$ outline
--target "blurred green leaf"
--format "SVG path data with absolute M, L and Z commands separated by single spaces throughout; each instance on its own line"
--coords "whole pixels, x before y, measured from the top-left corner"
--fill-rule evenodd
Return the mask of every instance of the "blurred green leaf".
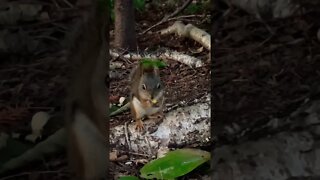
M 34 144 L 26 142 L 21 142 L 21 141 L 10 138 L 7 140 L 7 144 L 4 148 L 0 149 L 0 166 L 4 164 L 11 159 L 16 157 L 24 153 L 28 150 L 34 146 Z
M 116 105 L 112 105 L 109 109 L 110 114 L 111 113 L 119 109 L 119 108 L 121 108 Z
M 189 14 L 193 14 L 200 13 L 202 11 L 203 7 L 203 5 L 201 4 L 190 4 L 185 10 L 185 12 Z
M 115 14 L 113 10 L 110 12 L 110 17 L 112 22 L 116 21 L 115 20 Z
M 145 0 L 134 0 L 133 3 L 134 7 L 139 11 L 143 11 L 145 6 Z
M 162 68 L 166 66 L 166 64 L 162 61 L 158 59 L 151 59 L 145 58 L 141 60 L 141 64 L 145 67 L 147 68 L 150 67 L 155 66 L 159 68 Z
M 200 165 L 210 160 L 210 154 L 209 152 L 197 149 L 191 149 L 185 148 L 187 149 L 181 149 L 177 150 L 167 153 L 165 157 L 154 160 L 145 165 L 140 171 L 142 177 L 148 179 L 156 178 L 159 179 L 172 179 L 177 177 L 182 176 L 190 172 Z
M 121 176 L 121 178 L 120 176 L 118 180 L 140 180 L 138 177 L 134 176 Z
M 108 13 L 109 11 L 109 15 L 112 23 L 113 22 L 115 21 L 114 5 L 114 0 L 108 0 L 108 6 L 109 10 Z
M 99 7 L 98 7 L 100 11 L 103 11 L 108 10 L 106 9 L 110 7 L 110 0 L 99 0 L 98 3 L 99 3 Z

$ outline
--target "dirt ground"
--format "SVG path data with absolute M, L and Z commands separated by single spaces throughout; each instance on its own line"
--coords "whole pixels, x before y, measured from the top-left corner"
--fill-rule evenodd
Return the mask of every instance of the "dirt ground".
M 319 70 L 320 64 L 320 57 L 319 40 L 316 36 L 320 26 L 318 19 L 320 11 L 314 8 L 310 8 L 308 13 L 284 19 L 275 19 L 267 20 L 263 23 L 252 16 L 238 9 L 234 9 L 225 19 L 215 38 L 215 50 L 213 64 L 213 77 L 214 86 L 213 90 L 215 102 L 214 110 L 216 128 L 214 128 L 217 136 L 217 146 L 229 143 L 240 143 L 236 136 L 241 134 L 247 138 L 256 139 L 269 135 L 263 131 L 257 133 L 251 130 L 268 123 L 271 118 L 277 118 L 286 117 L 308 98 L 312 99 L 317 98 L 319 94 L 320 76 Z M 234 136 L 228 136 L 228 131 L 224 126 L 235 127 Z

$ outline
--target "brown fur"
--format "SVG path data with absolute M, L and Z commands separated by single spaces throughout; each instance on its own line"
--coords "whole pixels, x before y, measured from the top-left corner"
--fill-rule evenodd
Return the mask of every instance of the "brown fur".
M 137 109 L 135 107 L 132 102 L 133 98 L 135 97 L 140 101 L 141 105 L 141 107 L 145 109 L 147 108 L 154 107 L 154 106 L 151 102 L 151 96 L 153 96 L 158 90 L 154 91 L 154 89 L 150 89 L 143 92 L 140 88 L 144 83 L 148 89 L 149 86 L 153 88 L 156 84 L 161 83 L 159 76 L 159 69 L 155 67 L 149 67 L 147 68 L 143 67 L 141 63 L 138 63 L 137 67 L 134 68 L 132 74 L 131 73 L 130 86 L 131 90 L 130 101 L 131 99 L 130 105 L 132 117 L 136 120 L 136 128 L 140 130 L 144 128 L 142 120 L 141 115 L 142 117 L 142 112 L 141 112 Z M 148 77 L 146 82 L 142 82 L 143 78 L 144 77 Z M 164 99 L 163 98 L 162 96 L 160 100 Z M 163 92 L 163 89 L 159 90 Z M 162 108 L 159 110 L 162 111 Z

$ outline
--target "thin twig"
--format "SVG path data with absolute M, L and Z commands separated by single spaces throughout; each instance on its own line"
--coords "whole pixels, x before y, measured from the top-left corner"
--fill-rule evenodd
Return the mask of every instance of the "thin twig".
M 72 4 L 67 0 L 63 0 L 65 4 L 67 4 L 70 8 L 74 8 L 74 5 Z
M 140 156 L 149 157 L 147 158 L 151 157 L 151 156 L 147 154 L 143 154 L 129 151 L 130 152 L 124 151 L 120 150 L 122 151 L 119 152 L 126 153 L 133 155 Z
M 131 150 L 131 144 L 129 140 L 128 129 L 128 122 L 125 122 L 124 128 L 125 132 L 125 138 L 127 142 L 129 150 Z
M 193 0 L 190 0 L 186 1 L 183 5 L 170 15 L 164 18 L 165 20 L 165 18 L 168 19 L 175 16 L 184 10 L 192 1 Z
M 56 4 L 55 5 L 59 10 L 60 8 L 60 7 L 56 1 L 54 0 L 50 0 L 54 3 L 52 4 Z
M 57 42 L 58 42 L 62 41 L 54 37 L 43 35 L 38 35 L 40 36 L 35 36 L 34 39 L 41 39 L 39 40 L 44 39 L 51 40 Z
M 176 17 L 170 18 L 169 17 L 168 21 L 174 21 L 185 18 L 190 18 L 201 17 L 199 18 L 207 16 L 210 17 L 210 15 L 198 14 L 194 14 L 192 15 L 184 15 Z
M 37 172 L 25 172 L 21 173 L 8 176 L 1 178 L 0 180 L 4 180 L 13 179 L 13 178 L 16 179 L 18 177 L 26 175 L 35 174 L 52 174 L 56 173 L 57 174 L 62 172 L 60 171 L 41 171 Z
M 184 10 L 192 1 L 193 0 L 189 0 L 187 1 L 179 8 L 171 14 L 167 16 L 165 16 L 162 20 L 155 24 L 150 27 L 141 33 L 140 35 L 142 35 L 146 33 L 155 27 L 168 21 L 168 19 L 173 17 L 175 16 Z
M 147 137 L 146 135 L 145 137 L 145 141 L 147 142 L 148 146 L 149 154 L 153 154 L 152 151 L 151 143 L 150 142 L 148 138 Z

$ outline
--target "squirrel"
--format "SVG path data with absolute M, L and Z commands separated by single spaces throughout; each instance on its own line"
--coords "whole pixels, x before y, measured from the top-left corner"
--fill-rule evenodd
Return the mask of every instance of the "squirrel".
M 144 117 L 153 118 L 157 117 L 159 118 L 163 116 L 164 92 L 164 86 L 160 78 L 159 68 L 153 65 L 148 67 L 143 65 L 141 60 L 136 67 L 135 67 L 131 73 L 130 80 L 130 91 L 131 89 L 130 98 L 130 105 L 131 113 L 136 122 L 136 128 L 140 131 L 144 129 L 144 126 L 142 121 Z

